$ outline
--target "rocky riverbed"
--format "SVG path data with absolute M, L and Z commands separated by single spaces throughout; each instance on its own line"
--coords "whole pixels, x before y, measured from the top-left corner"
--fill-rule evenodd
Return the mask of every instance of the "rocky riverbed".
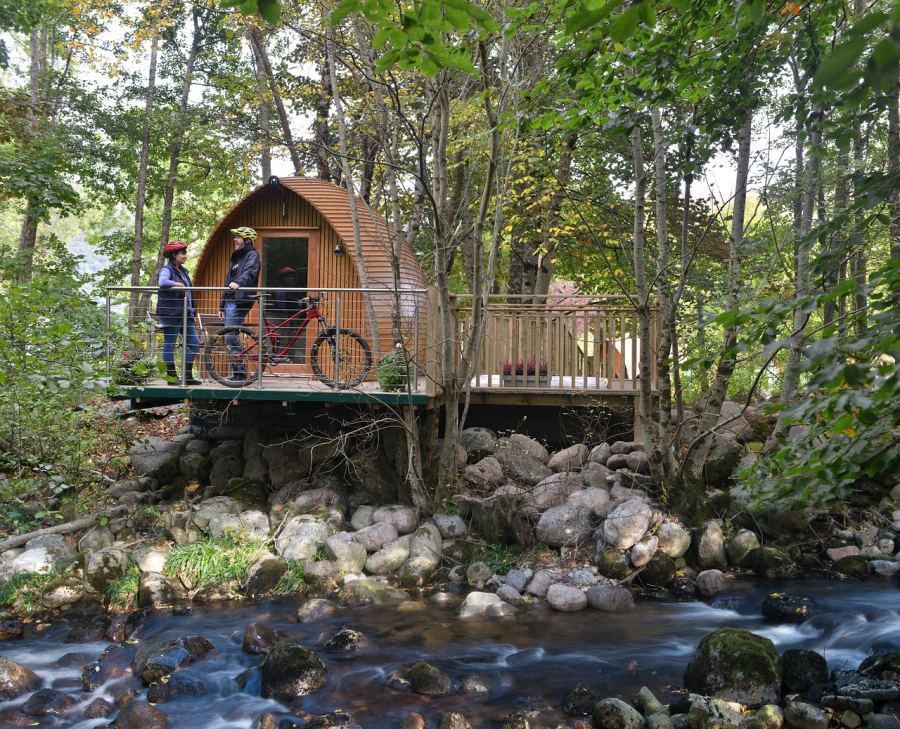
M 10 685 L 0 697 L 17 702 L 4 714 L 12 726 L 35 716 L 63 716 L 68 723 L 116 713 L 116 726 L 163 726 L 170 720 L 152 707 L 166 696 L 205 695 L 209 687 L 191 680 L 187 666 L 202 665 L 221 650 L 209 637 L 184 633 L 140 646 L 154 617 L 234 598 L 258 600 L 286 592 L 320 599 L 304 602 L 296 617 L 303 624 L 365 606 L 422 605 L 409 597 L 433 590 L 442 610 L 452 604 L 453 620 L 521 620 L 523 612 L 544 617 L 584 612 L 603 623 L 634 610 L 635 595 L 660 600 L 713 599 L 732 590 L 734 577 L 750 573 L 767 580 L 796 579 L 814 574 L 883 580 L 897 574 L 900 488 L 889 478 L 869 484 L 867 521 L 833 517 L 813 510 L 748 512 L 720 491 L 710 491 L 711 503 L 722 516 L 688 527 L 662 510 L 641 444 L 627 441 L 574 445 L 554 453 L 521 433 L 503 437 L 477 427 L 463 432 L 458 457 L 461 488 L 436 514 L 422 514 L 399 502 L 405 490 L 394 467 L 390 437 L 375 447 L 350 447 L 335 435 L 273 435 L 260 428 L 223 428 L 199 434 L 188 429 L 171 439 L 151 437 L 138 441 L 129 453 L 136 476 L 109 486 L 107 498 L 128 512 L 76 534 L 43 534 L 0 554 L 0 580 L 6 605 L 0 637 L 13 642 L 27 632 L 21 618 L 58 630 L 62 620 L 78 623 L 63 639 L 70 644 L 112 643 L 112 647 L 82 670 L 80 695 L 52 689 L 24 663 L 5 662 L 0 673 Z M 265 657 L 257 678 L 230 676 L 238 690 L 306 712 L 309 702 L 298 698 L 319 693 L 330 683 L 327 656 L 370 652 L 371 639 L 354 633 L 334 635 L 319 650 L 285 627 L 254 620 L 241 644 Z M 784 704 L 783 659 L 771 645 L 732 634 L 701 644 L 700 664 L 671 678 L 694 692 L 751 707 L 767 702 Z M 596 709 L 605 697 L 588 684 L 562 703 L 578 704 L 598 727 L 669 729 L 647 696 L 634 715 L 615 702 Z M 408 661 L 383 685 L 428 696 L 464 694 L 462 678 L 420 661 Z M 764 683 L 747 693 L 731 671 L 710 683 L 710 660 L 735 651 L 738 666 L 750 665 L 738 648 L 763 652 L 767 666 Z M 710 487 L 725 483 L 742 458 L 737 442 L 753 435 L 752 427 L 718 442 L 708 463 Z M 759 607 L 770 620 L 800 624 L 817 611 L 802 592 L 771 596 Z M 692 719 L 691 728 L 730 725 L 734 708 L 706 703 L 707 719 Z M 544 726 L 538 717 L 513 712 L 492 718 L 508 727 Z M 252 716 L 254 726 L 293 726 L 277 713 Z M 882 704 L 852 704 L 861 722 L 881 715 Z M 822 696 L 810 696 L 816 711 L 835 710 Z M 674 702 L 675 714 L 697 712 L 682 698 Z M 510 544 L 521 550 L 520 562 L 510 569 Z M 450 717 L 441 727 L 466 726 L 463 719 Z M 887 669 L 872 680 L 893 680 Z M 127 689 L 109 693 L 121 678 Z

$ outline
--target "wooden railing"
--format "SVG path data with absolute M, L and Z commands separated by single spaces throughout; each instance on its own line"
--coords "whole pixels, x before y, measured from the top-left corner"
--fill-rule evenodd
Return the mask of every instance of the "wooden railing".
M 548 297 L 546 303 L 523 303 L 524 297 L 490 297 L 486 317 L 486 323 L 471 384 L 474 389 L 518 389 L 545 391 L 611 391 L 636 392 L 639 388 L 639 360 L 641 345 L 637 314 L 629 298 L 624 296 L 593 297 L 585 296 Z M 461 343 L 467 342 L 473 331 L 471 297 L 455 297 L 454 301 L 458 335 Z M 655 355 L 659 346 L 658 317 L 654 311 L 651 324 L 651 377 L 655 388 L 657 377 Z

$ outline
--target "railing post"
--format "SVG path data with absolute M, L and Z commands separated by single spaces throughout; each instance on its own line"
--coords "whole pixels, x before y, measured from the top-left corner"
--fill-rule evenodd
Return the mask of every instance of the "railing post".
M 413 392 L 418 392 L 418 379 L 419 375 L 418 354 L 420 350 L 419 335 L 419 320 L 421 308 L 421 295 L 416 293 L 416 307 L 414 321 L 414 333 L 413 338 L 416 355 L 413 360 L 413 367 L 414 379 L 412 389 Z
M 182 332 L 181 336 L 182 340 L 181 369 L 180 383 L 181 387 L 186 387 L 187 347 L 187 330 L 188 308 L 188 293 L 186 289 L 183 298 L 182 328 Z
M 340 340 L 341 318 L 341 292 L 338 293 L 335 309 L 335 321 L 336 319 L 334 339 L 335 337 L 335 350 L 334 354 L 335 364 L 335 381 L 340 383 Z
M 265 343 L 264 338 L 264 313 L 266 296 L 263 295 L 258 298 L 259 305 L 258 316 L 258 363 L 257 384 L 256 386 L 258 390 L 262 390 L 263 364 L 263 348 Z
M 106 357 L 107 371 L 112 372 L 110 339 L 111 335 L 111 298 L 109 290 L 107 288 L 105 320 L 106 328 Z

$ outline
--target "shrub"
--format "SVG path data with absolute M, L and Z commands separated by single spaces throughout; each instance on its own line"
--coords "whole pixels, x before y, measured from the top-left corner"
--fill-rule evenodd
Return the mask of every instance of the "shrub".
M 409 359 L 406 351 L 398 344 L 395 349 L 379 358 L 376 364 L 376 376 L 382 391 L 401 391 L 406 389 L 410 373 Z

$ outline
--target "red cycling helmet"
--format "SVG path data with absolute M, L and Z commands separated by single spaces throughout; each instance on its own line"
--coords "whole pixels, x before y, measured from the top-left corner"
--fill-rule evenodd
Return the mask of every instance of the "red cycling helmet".
M 281 277 L 295 274 L 295 269 L 288 267 L 284 267 L 277 272 L 276 276 L 280 278 Z
M 172 241 L 163 249 L 163 253 L 164 257 L 174 256 L 174 254 L 182 250 L 187 251 L 187 245 L 180 241 Z

